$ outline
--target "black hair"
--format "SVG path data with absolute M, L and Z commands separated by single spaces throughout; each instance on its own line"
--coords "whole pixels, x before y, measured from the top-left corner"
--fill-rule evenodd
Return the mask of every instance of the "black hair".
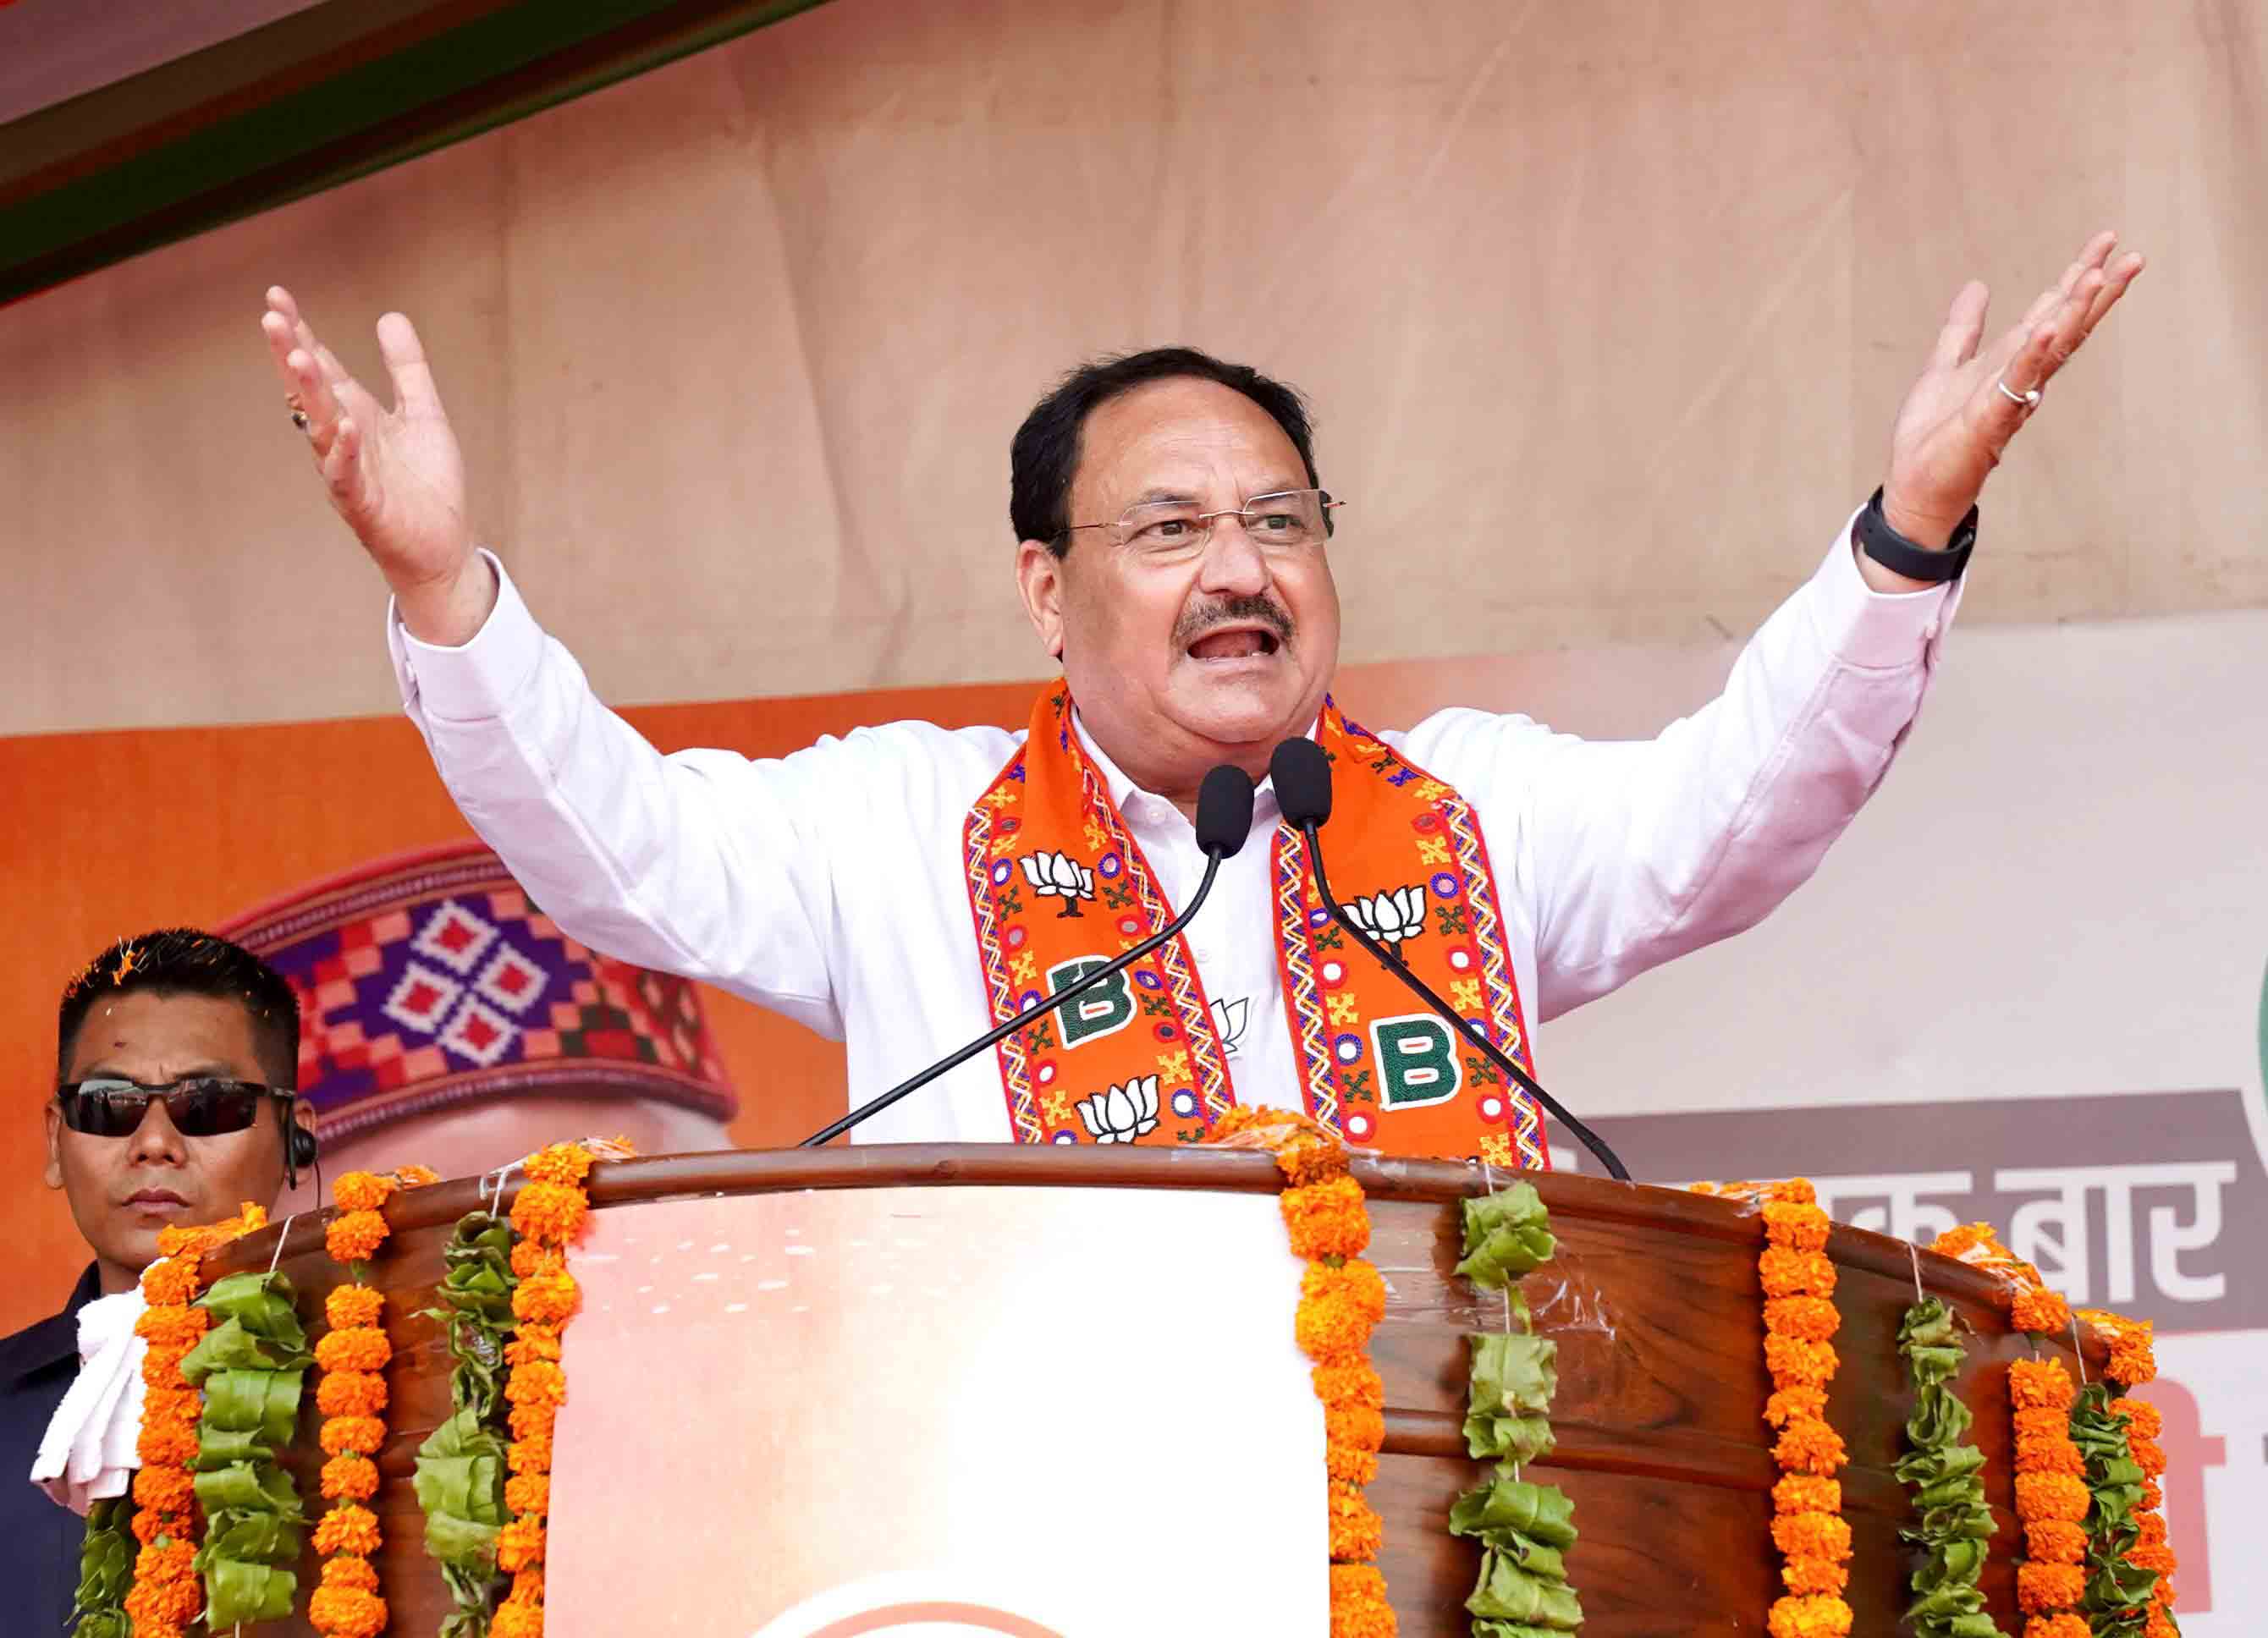
M 1300 454 L 1309 487 L 1321 488 L 1312 449 L 1312 430 L 1307 405 L 1297 390 L 1245 365 L 1231 364 L 1194 349 L 1174 346 L 1092 360 L 1067 374 L 1027 415 L 1012 442 L 1011 519 L 1017 540 L 1043 541 L 1059 559 L 1070 549 L 1069 496 L 1080 457 L 1083 422 L 1094 409 L 1127 392 L 1153 380 L 1185 378 L 1211 381 L 1241 393 L 1263 408 L 1285 433 Z
M 99 998 L 136 993 L 211 996 L 239 1001 L 252 1020 L 268 1084 L 281 1090 L 297 1090 L 300 1014 L 298 1000 L 289 981 L 258 957 L 226 939 L 195 929 L 158 929 L 118 941 L 91 960 L 63 990 L 58 1010 L 58 1082 L 69 1074 L 71 1056 L 85 1017 Z

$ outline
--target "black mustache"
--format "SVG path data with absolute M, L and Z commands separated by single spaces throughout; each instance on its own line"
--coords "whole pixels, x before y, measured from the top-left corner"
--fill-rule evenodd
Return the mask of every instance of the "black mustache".
M 1177 647 L 1186 648 L 1212 629 L 1230 623 L 1254 622 L 1266 626 L 1283 643 L 1289 643 L 1293 628 L 1290 615 L 1273 599 L 1262 594 L 1235 598 L 1186 612 L 1178 623 L 1173 637 Z

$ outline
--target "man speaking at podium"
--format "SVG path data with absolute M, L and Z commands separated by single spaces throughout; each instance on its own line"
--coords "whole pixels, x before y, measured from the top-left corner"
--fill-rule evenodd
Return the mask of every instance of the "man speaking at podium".
M 1526 1069 L 1532 1025 L 1608 992 L 1646 968 L 1754 924 L 1808 875 L 1879 782 L 1915 716 L 1956 601 L 1982 483 L 2065 364 L 2141 268 L 2101 234 L 2007 332 L 1984 344 L 1985 290 L 1964 288 L 1896 421 L 1883 489 L 1833 533 L 1820 567 L 1745 647 L 1719 698 L 1648 743 L 1585 743 L 1515 716 L 1454 709 L 1374 738 L 1330 701 L 1340 626 L 1329 540 L 1362 504 L 1322 483 L 1298 395 L 1253 371 L 1177 349 L 1082 367 L 1033 409 L 1012 444 L 1016 585 L 1042 647 L 1062 665 L 1021 732 L 892 723 L 770 761 L 707 749 L 664 757 L 596 700 L 571 655 L 541 629 L 500 561 L 475 546 L 460 454 L 416 334 L 399 314 L 378 324 L 396 404 L 387 410 L 337 364 L 284 290 L 270 290 L 262 329 L 331 498 L 394 591 L 387 637 L 405 703 L 463 813 L 563 929 L 616 957 L 711 981 L 846 1040 L 852 1103 L 910 1074 L 1164 929 L 1207 866 L 1192 821 L 1207 771 L 1227 763 L 1262 781 L 1280 743 L 1311 736 L 1331 761 L 1330 874 L 1355 920 Z M 1547 1164 L 1536 1109 L 1333 922 L 1264 782 L 1248 833 L 1185 934 L 863 1124 L 864 1140 L 1186 1143 L 1234 1101 L 1301 1107 L 1379 1151 Z

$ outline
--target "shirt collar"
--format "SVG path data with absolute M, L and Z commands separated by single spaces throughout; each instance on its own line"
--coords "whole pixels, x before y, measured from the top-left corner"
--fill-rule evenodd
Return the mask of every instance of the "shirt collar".
M 1073 729 L 1084 751 L 1103 778 L 1107 793 L 1122 815 L 1132 820 L 1138 812 L 1171 814 L 1187 826 L 1189 822 L 1169 800 L 1137 787 L 1131 780 L 1092 738 L 1074 704 L 1071 714 Z M 1277 814 L 1271 778 L 1263 778 L 1256 789 L 1255 825 L 1273 824 Z M 1320 721 L 1319 716 L 1305 731 L 1311 738 Z

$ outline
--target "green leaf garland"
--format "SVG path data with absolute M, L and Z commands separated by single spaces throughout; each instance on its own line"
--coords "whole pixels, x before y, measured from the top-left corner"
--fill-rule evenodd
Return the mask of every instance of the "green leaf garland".
M 1897 1340 L 1916 1395 L 1906 1426 L 1910 1451 L 1895 1466 L 1896 1476 L 1911 1489 L 1915 1524 L 1901 1528 L 1901 1539 L 1921 1546 L 1927 1556 L 1909 1579 L 1916 1596 L 1905 1613 L 1918 1638 L 2004 1638 L 1986 1608 L 1977 1584 L 1995 1527 L 1981 1477 L 1983 1451 L 1963 1442 L 1973 1415 L 1949 1385 L 1966 1355 L 1954 1317 L 1943 1301 L 1931 1296 L 1910 1306 L 1902 1321 Z
M 453 1360 L 450 1387 L 455 1413 L 426 1439 L 416 1454 L 414 1488 L 425 1518 L 426 1550 L 438 1563 L 457 1607 L 438 1627 L 438 1638 L 485 1638 L 497 1598 L 508 1583 L 496 1567 L 496 1538 L 509 1517 L 504 1498 L 508 1468 L 504 1431 L 504 1348 L 516 1326 L 512 1297 L 519 1281 L 510 1267 L 513 1232 L 506 1219 L 482 1210 L 461 1217 L 443 1254 L 446 1274 L 424 1316 L 443 1321 Z
M 69 1621 L 77 1638 L 129 1638 L 130 1622 L 123 1609 L 123 1600 L 131 1588 L 138 1545 L 129 1528 L 135 1507 L 129 1495 L 96 1502 L 88 1511 L 81 1552 L 81 1575 Z
M 1549 1260 L 1557 1248 L 1545 1208 L 1532 1185 L 1520 1181 L 1506 1191 L 1462 1201 L 1463 1257 L 1455 1271 L 1484 1289 L 1502 1291 L 1521 1331 L 1468 1336 L 1471 1350 L 1469 1407 L 1464 1430 L 1471 1456 L 1498 1459 L 1491 1480 L 1459 1497 L 1449 1512 L 1450 1532 L 1479 1541 L 1484 1550 L 1478 1581 L 1466 1603 L 1474 1638 L 1548 1638 L 1579 1629 L 1583 1620 L 1578 1595 L 1565 1580 L 1565 1554 L 1577 1541 L 1571 1501 L 1559 1488 L 1523 1481 L 1519 1470 L 1553 1448 L 1548 1411 L 1557 1388 L 1556 1342 L 1535 1336 L 1515 1282 Z
M 2159 1578 L 2156 1571 L 2127 1561 L 2141 1536 L 2137 1513 L 2142 1503 L 2145 1473 L 2132 1456 L 2128 1422 L 2115 1412 L 2117 1392 L 2110 1385 L 2096 1381 L 2080 1391 L 2071 1412 L 2069 1435 L 2084 1457 L 2091 1505 L 2086 1520 L 2088 1581 L 2082 1608 L 2095 1638 L 2138 1638 L 2146 1630 Z
M 294 1481 L 276 1459 L 294 1440 L 306 1367 L 313 1362 L 287 1276 L 271 1273 L 234 1274 L 217 1282 L 198 1300 L 218 1321 L 180 1362 L 181 1375 L 203 1393 L 194 1487 L 206 1519 L 204 1541 L 194 1561 L 204 1578 L 207 1626 L 215 1632 L 243 1623 L 284 1619 L 292 1612 L 306 1522 Z

